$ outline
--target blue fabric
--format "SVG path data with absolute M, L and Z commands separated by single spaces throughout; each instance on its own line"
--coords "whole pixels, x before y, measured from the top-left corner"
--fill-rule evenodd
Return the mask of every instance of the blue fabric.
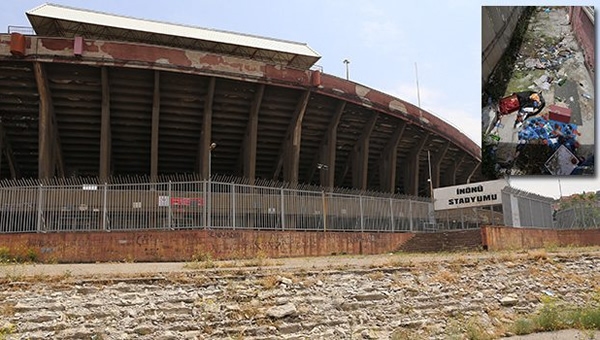
M 545 143 L 551 147 L 554 152 L 561 144 L 566 146 L 570 151 L 574 152 L 576 148 L 577 134 L 573 133 L 577 129 L 577 125 L 569 123 L 564 123 L 552 120 L 546 120 L 541 117 L 534 117 L 525 121 L 521 129 L 518 133 L 518 137 L 519 141 L 523 140 L 529 143 L 530 141 L 537 140 L 546 141 Z M 556 126 L 560 126 L 562 137 L 557 136 L 554 132 Z

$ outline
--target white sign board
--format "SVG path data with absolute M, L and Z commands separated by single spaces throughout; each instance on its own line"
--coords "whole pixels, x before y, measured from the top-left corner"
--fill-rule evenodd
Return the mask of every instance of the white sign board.
M 461 185 L 434 189 L 434 210 L 444 210 L 466 208 L 471 207 L 495 205 L 502 203 L 501 190 L 509 185 L 505 179 Z

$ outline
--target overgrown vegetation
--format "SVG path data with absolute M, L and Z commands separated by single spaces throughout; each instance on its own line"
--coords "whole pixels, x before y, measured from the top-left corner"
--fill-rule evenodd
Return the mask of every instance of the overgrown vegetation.
M 0 247 L 0 264 L 21 263 L 33 263 L 38 262 L 39 259 L 37 251 L 33 248 L 30 247 L 26 248 L 11 249 L 7 247 Z
M 600 307 L 597 303 L 584 306 L 573 306 L 563 303 L 556 298 L 544 297 L 542 300 L 543 304 L 541 309 L 535 314 L 525 317 L 517 319 L 512 326 L 512 332 L 518 335 L 549 331 L 555 331 L 565 329 L 596 330 L 600 330 Z

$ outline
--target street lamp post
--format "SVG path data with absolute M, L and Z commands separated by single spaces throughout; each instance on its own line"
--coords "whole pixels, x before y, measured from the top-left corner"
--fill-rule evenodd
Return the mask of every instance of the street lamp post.
M 214 143 L 211 143 L 209 148 L 208 167 L 208 187 L 207 208 L 208 212 L 207 225 L 209 228 L 211 227 L 212 217 L 211 203 L 212 199 L 212 185 L 211 181 L 212 173 L 212 151 L 216 148 L 217 144 L 213 142 Z
M 345 64 L 346 68 L 346 79 L 349 80 L 349 65 L 350 61 L 348 59 L 344 59 L 343 62 Z

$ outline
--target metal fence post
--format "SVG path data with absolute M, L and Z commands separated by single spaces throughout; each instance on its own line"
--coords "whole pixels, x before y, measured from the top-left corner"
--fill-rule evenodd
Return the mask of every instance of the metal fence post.
M 37 228 L 37 232 L 41 232 L 42 230 L 43 208 L 42 206 L 43 204 L 43 196 L 42 198 L 43 192 L 43 186 L 44 185 L 40 184 L 38 190 L 38 211 Z
M 105 181 L 104 185 L 103 196 L 103 212 L 102 225 L 102 229 L 103 231 L 107 231 L 107 184 Z
M 285 214 L 284 209 L 284 191 L 283 186 L 280 190 L 281 200 L 281 225 L 282 231 L 285 230 Z
M 207 227 L 207 183 L 205 179 L 203 182 L 203 194 L 204 198 L 203 211 L 203 221 L 204 229 L 208 228 Z
M 171 200 L 172 190 L 172 184 L 171 180 L 169 180 L 168 187 L 168 218 L 167 225 L 169 229 L 171 229 L 172 221 L 172 203 L 171 205 L 172 199 Z
M 327 218 L 326 207 L 327 209 L 326 202 L 325 193 L 326 192 L 322 191 L 322 201 L 323 207 L 322 207 L 323 225 L 323 231 L 326 231 L 327 229 Z
M 236 226 L 236 209 L 235 190 L 235 183 L 232 182 L 231 185 L 232 206 L 232 222 L 233 230 L 235 230 Z
M 361 232 L 364 232 L 364 219 L 363 204 L 362 195 L 359 195 L 359 199 L 360 215 L 361 219 L 360 220 Z
M 413 232 L 414 228 L 413 216 L 412 209 L 412 200 L 409 199 L 409 228 L 410 232 Z
M 395 232 L 394 221 L 393 204 L 393 200 L 390 196 L 389 200 L 390 206 L 390 212 L 391 230 L 393 232 Z

